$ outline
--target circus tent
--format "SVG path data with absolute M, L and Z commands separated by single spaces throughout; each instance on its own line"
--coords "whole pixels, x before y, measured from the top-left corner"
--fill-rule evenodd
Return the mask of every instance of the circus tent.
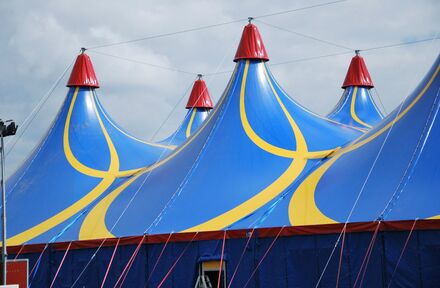
M 127 235 L 163 233 L 174 231 L 200 231 L 224 229 L 228 227 L 241 228 L 250 226 L 245 219 L 261 208 L 268 206 L 287 190 L 296 185 L 305 174 L 342 146 L 360 135 L 359 131 L 318 116 L 308 111 L 287 95 L 276 81 L 266 64 L 269 59 L 256 25 L 250 24 L 245 27 L 235 58 L 236 66 L 229 82 L 217 106 L 197 132 L 166 158 L 136 174 L 106 196 L 86 216 L 79 233 L 79 239 L 87 239 Z M 281 216 L 264 223 L 263 227 L 290 225 L 287 209 Z
M 141 168 L 153 164 L 174 150 L 189 134 L 194 132 L 203 121 L 212 105 L 206 85 L 201 79 L 196 81 L 187 107 L 189 111 L 180 128 L 166 140 L 159 143 L 148 142 L 132 136 L 115 123 L 104 109 L 98 98 L 96 90 L 99 85 L 90 57 L 82 51 L 76 60 L 67 85 L 69 89 L 65 100 L 50 129 L 41 142 L 18 170 L 7 180 L 7 204 L 10 223 L 8 229 L 10 244 L 27 242 L 31 240 L 41 242 L 54 241 L 63 227 L 72 225 L 101 197 L 110 189 L 119 185 L 124 178 L 133 174 Z M 45 238 L 34 237 L 50 229 L 49 236 Z
M 320 287 L 319 283 L 348 287 L 384 287 L 391 283 L 400 263 L 398 287 L 420 282 L 428 286 L 438 283 L 438 251 L 440 203 L 436 194 L 440 184 L 438 167 L 440 132 L 438 117 L 440 82 L 440 56 L 417 88 L 391 113 L 383 119 L 370 94 L 373 84 L 363 59 L 357 54 L 352 60 L 343 85 L 344 93 L 340 102 L 328 118 L 319 116 L 303 107 L 288 95 L 276 81 L 267 64 L 269 57 L 257 27 L 250 23 L 245 26 L 234 60 L 235 67 L 222 96 L 214 109 L 204 80 L 196 79 L 187 106 L 187 116 L 177 131 L 158 144 L 141 141 L 127 133 L 114 123 L 99 102 L 95 90 L 99 85 L 88 56 L 83 53 L 79 55 L 68 83 L 69 89 L 66 99 L 48 134 L 25 163 L 7 182 L 10 193 L 8 200 L 10 244 L 14 255 L 31 259 L 34 282 L 42 286 L 56 285 L 105 287 L 109 285 L 132 287 L 194 287 L 206 262 L 218 270 L 218 287 L 247 287 Z M 411 247 L 408 258 L 402 257 L 406 246 Z M 414 231 L 416 240 L 408 241 Z
M 436 194 L 440 185 L 440 171 L 435 160 L 440 158 L 438 147 L 440 139 L 440 122 L 438 118 L 440 83 L 440 55 L 428 73 L 415 90 L 389 115 L 374 128 L 334 154 L 332 158 L 306 177 L 300 187 L 294 192 L 290 208 L 293 214 L 294 224 L 298 225 L 330 223 L 322 218 L 311 218 L 304 211 L 313 206 L 319 207 L 320 213 L 338 222 L 350 221 L 355 222 L 379 220 L 404 220 L 433 218 L 438 219 L 440 215 L 440 200 Z M 315 200 L 311 202 L 298 201 L 301 194 L 313 195 Z M 295 212 L 296 207 L 305 207 L 301 211 Z
M 327 116 L 330 119 L 349 125 L 363 129 L 369 129 L 376 124 L 380 122 L 383 118 L 373 99 L 370 91 L 374 86 L 370 75 L 364 60 L 359 54 L 358 50 L 352 59 L 342 86 L 344 90 L 343 94 L 339 102 Z
M 168 145 L 172 145 L 176 146 L 181 144 L 195 132 L 201 125 L 208 116 L 210 112 L 213 108 L 212 100 L 210 96 L 209 91 L 205 82 L 202 78 L 202 74 L 199 74 L 197 79 L 194 84 L 186 105 L 186 108 L 188 111 L 183 121 L 177 130 L 168 137 L 160 142 L 160 143 Z

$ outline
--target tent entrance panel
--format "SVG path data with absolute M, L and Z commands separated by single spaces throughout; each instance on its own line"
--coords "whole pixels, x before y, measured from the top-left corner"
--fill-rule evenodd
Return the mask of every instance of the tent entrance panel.
M 223 260 L 222 266 L 220 271 L 220 261 L 206 261 L 200 263 L 199 268 L 199 274 L 196 283 L 195 288 L 205 288 L 220 287 L 225 288 L 226 286 L 225 262 Z M 219 275 L 220 273 L 220 285 L 218 285 Z

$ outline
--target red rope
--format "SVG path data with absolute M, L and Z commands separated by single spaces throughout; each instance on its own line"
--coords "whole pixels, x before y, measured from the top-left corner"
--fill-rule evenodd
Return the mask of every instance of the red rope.
M 190 241 L 191 242 L 188 242 L 184 249 L 176 260 L 173 264 L 172 266 L 167 273 L 163 278 L 157 287 L 158 288 L 162 287 L 166 280 L 171 274 L 173 270 L 184 254 L 197 235 L 199 233 L 197 232 L 196 232 Z
M 122 279 L 121 283 L 120 283 L 119 287 L 123 287 L 122 286 L 126 279 L 128 275 L 129 270 L 130 272 L 132 265 L 133 267 L 134 260 L 134 258 L 129 265 L 129 266 L 123 278 Z M 136 253 L 137 256 L 139 250 Z
M 37 260 L 34 264 L 29 274 L 29 275 L 33 275 L 32 274 L 36 267 L 42 257 L 43 253 L 44 253 L 48 246 L 48 244 L 46 244 L 44 248 L 40 254 Z
M 227 287 L 228 288 L 230 288 L 231 285 L 238 270 L 240 264 L 242 260 L 247 248 L 250 241 L 253 235 L 255 228 L 253 228 L 250 235 L 249 236 L 247 241 L 245 245 L 236 267 L 229 283 Z
M 26 244 L 23 244 L 18 252 L 14 258 L 15 261 L 21 253 L 25 245 Z
M 343 233 L 342 236 L 341 248 L 339 260 L 337 276 L 336 284 L 336 288 L 340 287 L 339 286 L 339 281 L 341 268 L 343 256 L 344 245 L 345 241 L 346 230 L 346 226 L 345 224 L 342 233 Z
M 106 272 L 102 281 L 102 283 L 100 287 L 103 288 L 105 283 L 113 261 L 119 244 L 120 240 L 120 238 L 119 237 L 117 241 L 111 257 L 107 268 L 106 271 Z
M 125 275 L 122 280 L 120 285 L 118 286 L 121 287 L 122 287 L 122 286 L 126 279 L 128 275 L 128 273 L 131 269 L 131 268 L 133 265 L 135 259 L 134 257 L 130 264 L 125 274 Z M 139 245 L 138 251 L 137 249 L 136 256 L 139 253 L 140 247 Z
M 58 275 L 61 268 L 65 260 L 67 254 L 71 246 L 72 242 L 70 242 L 65 252 L 58 268 L 55 274 L 51 284 L 50 287 L 51 288 L 52 288 Z
M 363 282 L 365 277 L 368 265 L 371 258 L 372 253 L 375 241 L 377 237 L 377 233 L 374 237 L 373 244 L 368 255 L 365 266 L 364 270 L 362 274 L 361 280 L 359 286 L 360 287 L 362 287 Z
M 284 228 L 284 226 L 283 226 L 278 233 L 266 251 L 253 271 L 251 275 L 248 280 L 244 286 L 244 288 L 247 287 L 247 286 L 260 266 L 267 255 L 274 245 L 274 244 L 278 238 Z
M 218 277 L 217 288 L 220 288 L 220 284 L 222 272 L 223 261 L 224 253 L 226 238 L 226 231 L 225 229 L 224 233 L 222 245 L 221 255 L 220 262 L 219 273 Z
M 170 233 L 157 259 L 154 266 L 153 267 L 152 271 L 151 271 L 146 283 L 144 287 L 146 287 L 149 282 L 150 279 L 153 273 L 157 267 L 158 264 L 167 246 L 172 235 L 172 233 Z
M 402 258 L 410 239 L 414 229 L 417 221 L 419 219 L 415 219 L 414 223 L 413 224 L 406 240 L 403 248 L 400 254 L 394 270 L 391 277 L 390 281 L 387 287 L 390 287 L 396 272 Z
M 379 228 L 381 222 L 379 221 L 368 247 L 365 255 L 355 281 L 353 287 L 356 287 L 356 285 L 359 279 L 359 277 L 361 274 L 365 275 L 363 272 L 364 266 L 365 264 L 365 271 L 367 266 L 366 264 L 368 264 L 367 259 L 369 260 L 369 257 L 372 251 Z M 362 278 L 363 280 L 363 277 Z
M 126 265 L 121 273 L 114 286 L 114 288 L 118 286 L 119 282 L 122 280 L 123 276 L 125 281 L 125 273 L 128 274 L 130 268 L 132 263 L 137 255 L 140 248 L 142 244 L 145 237 L 145 235 L 144 234 L 140 241 L 133 253 Z M 121 286 L 122 284 L 124 282 L 121 282 Z

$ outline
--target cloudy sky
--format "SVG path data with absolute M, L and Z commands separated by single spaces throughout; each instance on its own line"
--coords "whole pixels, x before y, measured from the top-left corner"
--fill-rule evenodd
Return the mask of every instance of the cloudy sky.
M 13 118 L 20 125 L 76 56 L 81 47 L 89 47 L 220 23 L 323 3 L 330 0 L 296 1 L 120 1 L 63 1 L 48 0 L 44 1 L 0 1 L 0 51 L 2 58 L 0 69 L 0 118 L 6 119 Z M 262 18 L 254 22 L 259 28 L 270 58 L 271 69 L 278 81 L 291 96 L 314 112 L 324 115 L 336 104 L 342 92 L 341 87 L 352 54 L 348 54 L 305 61 L 295 61 L 282 65 L 272 65 L 287 61 L 349 51 L 349 49 L 333 46 L 285 31 L 294 31 L 354 49 L 362 49 L 435 37 L 440 30 L 440 1 L 420 1 L 348 0 L 341 3 Z M 97 91 L 106 109 L 121 126 L 140 138 L 149 140 L 179 100 L 184 97 L 177 109 L 159 132 L 157 138 L 165 136 L 176 128 L 185 114 L 186 91 L 198 73 L 206 74 L 234 69 L 233 58 L 245 21 L 238 22 L 202 30 L 88 51 L 102 87 Z M 365 59 L 376 87 L 375 96 L 381 98 L 386 112 L 391 112 L 418 83 L 439 53 L 440 44 L 438 40 L 406 46 L 361 52 Z M 7 158 L 7 174 L 11 173 L 23 161 L 45 133 L 61 105 L 67 90 L 65 86 L 70 71 L 68 71 Z M 205 78 L 215 102 L 218 100 L 231 74 L 227 73 Z M 165 70 L 134 62 L 143 62 L 180 69 L 194 74 Z M 131 62 L 101 54 L 103 53 L 135 60 Z

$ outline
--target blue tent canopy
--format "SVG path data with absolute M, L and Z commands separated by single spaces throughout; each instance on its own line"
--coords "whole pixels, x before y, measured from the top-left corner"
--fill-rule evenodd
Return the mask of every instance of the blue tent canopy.
M 344 82 L 342 86 L 344 91 L 340 100 L 330 113 L 327 116 L 328 118 L 344 124 L 350 125 L 362 129 L 370 129 L 384 118 L 376 105 L 369 90 L 374 87 L 366 65 L 363 58 L 357 53 L 352 59 Z
M 22 165 L 7 181 L 8 234 L 12 236 L 9 240 L 10 245 L 26 242 L 49 230 L 46 236 L 38 240 L 46 242 L 57 236 L 59 231 L 77 221 L 76 217 L 85 213 L 94 203 L 128 176 L 133 175 L 143 167 L 153 164 L 173 151 L 186 137 L 171 137 L 168 142 L 154 143 L 141 140 L 127 133 L 110 118 L 99 101 L 96 91 L 98 87 L 96 78 L 89 56 L 83 53 L 78 56 L 68 83 L 69 89 L 65 100 L 51 127 L 41 142 Z M 185 128 L 191 120 L 190 134 L 194 132 L 206 116 L 208 110 L 194 108 L 189 111 L 191 118 L 185 119 L 181 127 Z

